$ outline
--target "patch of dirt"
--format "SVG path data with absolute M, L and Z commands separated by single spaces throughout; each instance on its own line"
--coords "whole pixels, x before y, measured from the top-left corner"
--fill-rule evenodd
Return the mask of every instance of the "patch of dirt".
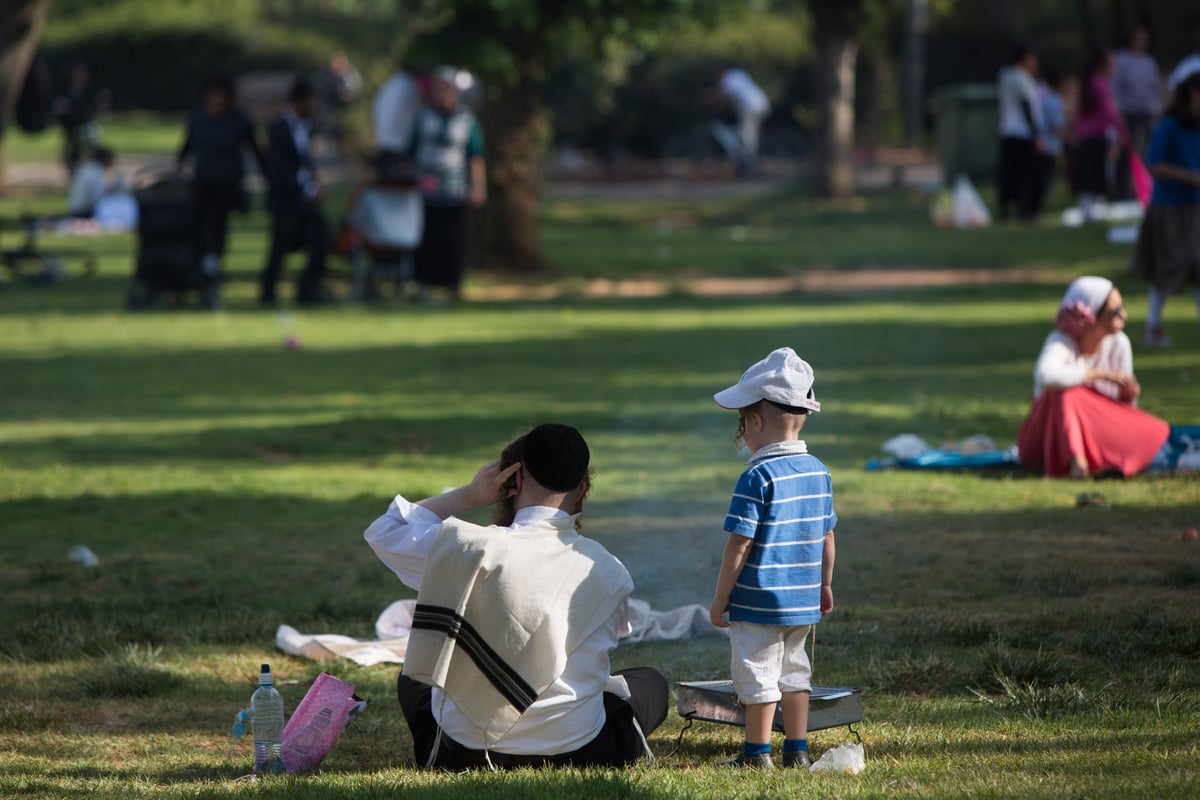
M 751 278 L 684 275 L 670 279 L 641 278 L 619 279 L 595 279 L 579 284 L 544 284 L 499 283 L 468 287 L 465 291 L 467 299 L 490 301 L 551 300 L 565 297 L 602 298 L 652 298 L 673 295 L 713 297 L 762 296 L 796 292 L 831 292 L 864 293 L 920 288 L 1031 283 L 1053 285 L 1064 283 L 1062 274 L 1046 269 L 932 269 L 915 268 L 841 270 L 815 269 L 784 276 Z

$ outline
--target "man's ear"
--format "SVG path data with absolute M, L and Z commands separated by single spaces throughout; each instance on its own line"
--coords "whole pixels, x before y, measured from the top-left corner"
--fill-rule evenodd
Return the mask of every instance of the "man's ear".
M 524 466 L 522 465 L 519 469 L 515 471 L 506 482 L 505 487 L 505 497 L 514 497 L 520 494 L 521 489 L 523 485 L 523 478 Z

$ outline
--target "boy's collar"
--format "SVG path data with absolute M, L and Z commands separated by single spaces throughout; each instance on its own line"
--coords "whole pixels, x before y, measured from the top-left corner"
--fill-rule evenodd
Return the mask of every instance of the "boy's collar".
M 804 440 L 792 440 L 765 445 L 753 453 L 747 463 L 750 464 L 770 458 L 794 455 L 800 455 L 808 453 L 806 444 Z

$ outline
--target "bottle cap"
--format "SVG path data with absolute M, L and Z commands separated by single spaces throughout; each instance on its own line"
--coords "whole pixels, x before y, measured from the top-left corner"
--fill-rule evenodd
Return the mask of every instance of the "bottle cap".
M 261 667 L 259 677 L 259 684 L 262 685 L 266 684 L 268 685 L 273 683 L 269 664 L 261 664 Z

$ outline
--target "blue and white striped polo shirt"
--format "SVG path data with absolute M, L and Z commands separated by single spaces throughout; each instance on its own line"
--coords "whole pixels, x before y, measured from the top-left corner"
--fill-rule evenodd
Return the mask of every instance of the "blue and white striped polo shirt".
M 831 475 L 822 461 L 804 452 L 797 454 L 786 454 L 754 460 L 738 481 L 725 522 L 725 531 L 754 539 L 746 564 L 736 582 L 730 597 L 729 620 L 783 626 L 811 624 L 820 620 L 821 567 L 825 533 L 836 528 L 837 516 L 833 507 Z

